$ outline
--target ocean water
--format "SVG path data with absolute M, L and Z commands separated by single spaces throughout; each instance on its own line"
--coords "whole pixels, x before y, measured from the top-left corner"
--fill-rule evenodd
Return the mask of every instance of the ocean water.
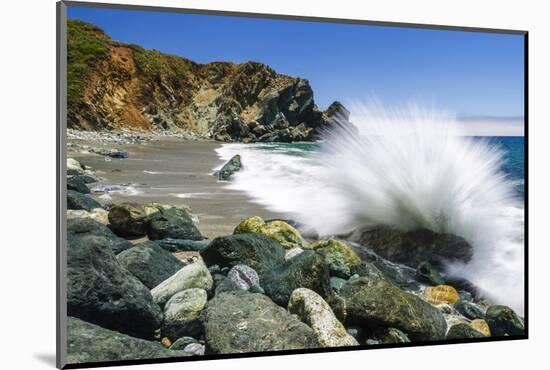
M 225 144 L 216 150 L 221 160 L 226 161 L 236 154 L 241 154 L 243 167 L 225 186 L 230 189 L 243 191 L 255 202 L 272 211 L 282 213 L 325 236 L 336 235 L 366 226 L 383 225 L 405 230 L 423 227 L 438 232 L 446 232 L 462 236 L 474 246 L 474 258 L 466 265 L 448 265 L 447 272 L 456 276 L 467 278 L 484 291 L 493 302 L 509 305 L 521 314 L 523 310 L 524 192 L 524 137 L 463 137 L 442 125 L 423 124 L 427 119 L 414 117 L 407 128 L 410 132 L 402 136 L 402 128 L 388 121 L 382 129 L 373 129 L 375 139 L 344 132 L 336 132 L 317 143 L 285 143 Z

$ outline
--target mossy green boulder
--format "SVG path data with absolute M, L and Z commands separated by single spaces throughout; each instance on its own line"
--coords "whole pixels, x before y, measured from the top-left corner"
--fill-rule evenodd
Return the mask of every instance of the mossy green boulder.
M 313 244 L 312 247 L 317 253 L 324 257 L 326 263 L 329 268 L 331 275 L 346 278 L 351 277 L 351 267 L 361 263 L 360 257 L 348 246 L 343 242 L 331 239 L 329 240 L 322 240 Z
M 276 241 L 280 244 L 287 250 L 299 247 L 305 249 L 312 248 L 300 234 L 298 230 L 297 230 L 286 222 L 279 220 L 274 220 L 266 222 L 259 216 L 254 216 L 244 220 L 234 229 L 234 234 L 249 233 L 257 233 L 262 234 Z

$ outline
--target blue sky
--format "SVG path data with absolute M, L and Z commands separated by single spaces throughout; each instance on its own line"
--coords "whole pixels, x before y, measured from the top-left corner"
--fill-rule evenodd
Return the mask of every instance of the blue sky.
M 428 104 L 465 116 L 523 117 L 524 84 L 523 36 L 360 25 L 351 25 L 315 22 L 277 20 L 157 12 L 69 7 L 68 16 L 96 24 L 116 40 L 186 57 L 201 63 L 224 60 L 237 63 L 252 60 L 268 64 L 280 73 L 307 78 L 312 86 L 318 106 L 323 110 L 334 100 L 345 102 L 375 98 L 388 106 L 400 106 L 412 102 Z

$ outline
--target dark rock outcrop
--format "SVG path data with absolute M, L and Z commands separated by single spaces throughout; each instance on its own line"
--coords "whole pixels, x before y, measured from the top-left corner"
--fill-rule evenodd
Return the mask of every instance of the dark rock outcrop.
M 524 322 L 520 318 L 511 308 L 501 305 L 492 305 L 487 310 L 485 319 L 489 326 L 492 336 L 504 336 L 523 335 L 525 332 Z
M 184 265 L 180 260 L 162 248 L 156 243 L 152 241 L 145 241 L 117 255 L 117 259 L 121 265 L 129 271 L 141 281 L 144 285 L 150 289 L 155 287 L 181 269 Z
M 240 155 L 237 154 L 232 157 L 229 161 L 225 163 L 223 167 L 219 170 L 218 175 L 218 179 L 222 181 L 228 181 L 235 172 L 239 171 L 242 167 L 241 159 Z
M 73 364 L 128 360 L 149 359 L 191 356 L 187 352 L 176 350 L 168 350 L 159 343 L 133 337 L 92 324 L 73 317 L 68 317 L 67 334 L 67 363 Z
M 473 248 L 464 239 L 454 235 L 448 234 L 438 234 L 426 229 L 422 229 L 406 232 L 399 231 L 385 228 L 376 229 L 365 231 L 359 236 L 357 242 L 370 248 L 380 256 L 393 262 L 402 263 L 411 267 L 416 268 L 422 262 L 427 261 L 437 268 L 442 267 L 445 262 L 467 262 L 472 258 L 473 252 Z
M 201 316 L 201 320 L 204 324 L 207 353 L 243 353 L 311 348 L 320 347 L 316 337 L 312 329 L 282 308 L 273 303 L 269 298 L 263 295 L 241 291 L 232 293 L 221 293 L 208 302 Z
M 106 328 L 142 338 L 152 338 L 154 331 L 159 328 L 162 320 L 162 313 L 158 305 L 154 303 L 150 290 L 128 271 L 120 265 L 111 249 L 109 241 L 105 237 L 90 235 L 86 235 L 76 238 L 69 238 L 67 252 L 67 312 L 69 316 L 74 316 Z
M 88 194 L 90 193 L 90 189 L 88 188 L 87 183 L 82 175 L 76 175 L 67 178 L 67 189 L 69 190 L 73 190 L 83 194 Z

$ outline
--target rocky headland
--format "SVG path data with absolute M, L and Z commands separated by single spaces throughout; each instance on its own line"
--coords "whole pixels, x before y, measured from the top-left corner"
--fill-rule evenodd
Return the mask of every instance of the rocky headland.
M 313 90 L 307 80 L 278 73 L 267 65 L 255 62 L 237 64 L 228 62 L 216 62 L 200 64 L 188 59 L 115 41 L 94 25 L 69 19 L 67 24 L 68 40 L 68 62 L 67 66 L 68 86 L 68 128 L 87 131 L 116 130 L 160 131 L 219 141 L 260 142 L 314 141 L 323 129 L 335 124 L 331 118 L 338 114 L 345 116 L 348 112 L 339 102 L 335 102 L 324 112 L 320 111 L 315 104 Z

